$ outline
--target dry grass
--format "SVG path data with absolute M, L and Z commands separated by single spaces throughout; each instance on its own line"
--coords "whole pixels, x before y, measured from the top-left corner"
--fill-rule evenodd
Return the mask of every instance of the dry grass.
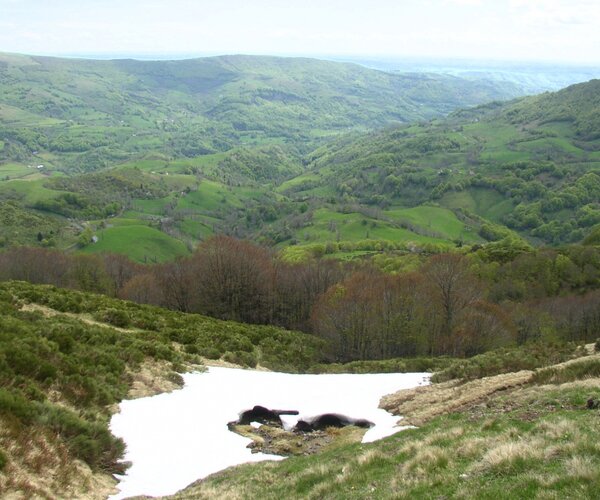
M 600 374 L 600 354 L 594 354 L 571 360 L 558 364 L 537 370 L 533 380 L 534 383 L 543 384 L 553 383 L 555 384 L 566 383 L 573 380 L 578 381 L 597 378 Z
M 41 431 L 37 432 L 23 431 L 16 422 L 0 418 L 0 446 L 5 452 L 8 458 L 7 464 L 0 475 L 0 497 L 4 499 L 27 499 L 36 498 L 87 499 L 91 500 L 102 499 L 115 492 L 116 481 L 109 474 L 93 473 L 85 463 L 71 458 L 66 447 L 58 441 L 57 436 Z
M 521 386 L 529 382 L 534 372 L 530 371 L 521 371 L 515 373 L 503 374 L 475 380 L 462 384 L 458 381 L 452 381 L 404 390 L 383 397 L 380 402 L 380 407 L 394 414 L 403 416 L 401 425 L 422 425 L 437 416 L 457 411 L 466 407 L 483 401 L 496 393 Z
M 545 443 L 543 439 L 535 439 L 524 441 L 511 441 L 499 443 L 492 447 L 482 456 L 480 461 L 476 462 L 469 472 L 506 472 L 517 466 L 530 460 L 538 460 L 544 458 L 545 454 Z
M 59 315 L 76 319 L 90 325 L 108 328 L 125 333 L 138 332 L 142 330 L 136 329 L 129 329 L 117 327 L 109 324 L 97 321 L 89 314 L 79 314 L 75 313 L 58 311 L 49 307 L 33 303 L 26 303 L 21 308 L 22 311 L 38 312 L 47 317 L 51 317 Z
M 536 426 L 536 430 L 541 433 L 546 437 L 553 440 L 564 439 L 574 439 L 579 437 L 578 429 L 576 429 L 570 421 L 564 418 L 556 420 L 547 420 L 542 422 Z
M 147 358 L 142 364 L 139 369 L 130 373 L 132 380 L 131 388 L 128 393 L 128 399 L 134 399 L 156 395 L 161 393 L 170 392 L 181 388 L 183 384 L 177 381 L 172 378 L 173 371 L 169 362 L 162 360 L 155 360 L 151 358 Z
M 448 464 L 451 458 L 449 451 L 437 446 L 428 445 L 430 446 L 424 446 L 416 452 L 416 454 L 401 464 L 398 471 L 402 475 L 411 475 L 416 478 L 425 476 L 439 469 L 445 468 Z
M 247 369 L 247 367 L 226 361 L 222 359 L 211 359 L 200 357 L 202 364 L 208 367 L 223 367 L 228 368 Z M 255 367 L 251 368 L 253 371 L 257 371 L 270 372 L 271 370 L 259 364 L 258 363 Z
M 573 479 L 582 480 L 595 480 L 600 474 L 600 472 L 596 466 L 589 457 L 574 456 L 568 459 L 564 464 L 565 474 Z
M 356 463 L 360 466 L 365 466 L 370 464 L 375 461 L 385 459 L 388 457 L 385 454 L 375 448 L 371 448 L 366 451 L 360 455 L 356 458 Z
M 239 500 L 246 498 L 244 491 L 237 486 L 233 487 L 227 487 L 227 485 L 221 485 L 218 487 L 213 487 L 204 483 L 203 483 L 192 486 L 194 487 L 188 491 L 185 490 L 172 497 L 159 497 L 162 498 L 171 498 L 179 500 L 212 500 L 216 499 Z

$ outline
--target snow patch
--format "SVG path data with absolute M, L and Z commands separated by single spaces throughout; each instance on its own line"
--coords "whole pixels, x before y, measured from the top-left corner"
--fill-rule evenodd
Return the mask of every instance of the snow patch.
M 118 499 L 139 495 L 161 496 L 175 493 L 195 481 L 216 472 L 241 463 L 283 459 L 283 457 L 252 452 L 245 446 L 252 441 L 228 430 L 227 423 L 237 419 L 239 412 L 260 405 L 273 409 L 286 408 L 300 411 L 299 415 L 281 417 L 286 428 L 292 428 L 299 419 L 326 413 L 338 413 L 355 418 L 364 418 L 376 424 L 364 435 L 363 442 L 370 442 L 385 437 L 405 428 L 395 424 L 399 418 L 377 407 L 382 396 L 403 389 L 428 384 L 430 374 L 422 373 L 394 374 L 342 374 L 302 375 L 216 367 L 210 367 L 207 372 L 184 374 L 185 387 L 172 393 L 121 402 L 119 413 L 112 417 L 110 428 L 113 434 L 124 439 L 127 449 L 124 460 L 133 464 L 124 476 L 118 476 L 120 493 L 110 498 Z

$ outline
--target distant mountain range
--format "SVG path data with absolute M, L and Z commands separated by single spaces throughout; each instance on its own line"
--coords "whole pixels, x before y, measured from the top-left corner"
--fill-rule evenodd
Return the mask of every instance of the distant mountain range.
M 250 56 L 227 56 L 175 61 L 101 60 L 72 59 L 0 54 L 0 129 L 5 145 L 0 152 L 0 160 L 33 161 L 32 152 L 43 153 L 45 161 L 61 169 L 92 170 L 135 155 L 159 152 L 173 156 L 193 156 L 227 150 L 241 143 L 259 143 L 273 139 L 304 148 L 332 134 L 441 116 L 457 108 L 513 97 L 520 93 L 518 87 L 511 84 L 468 80 L 450 76 L 413 74 L 397 75 L 369 69 L 356 65 L 301 58 L 285 58 Z

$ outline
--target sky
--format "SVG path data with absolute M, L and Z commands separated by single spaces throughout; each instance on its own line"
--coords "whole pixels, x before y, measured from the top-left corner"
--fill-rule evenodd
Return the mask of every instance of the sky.
M 600 64 L 600 0 L 194 0 L 0 0 L 0 51 L 47 55 L 145 55 L 205 55 L 228 54 L 316 55 L 459 58 L 467 59 L 583 63 Z

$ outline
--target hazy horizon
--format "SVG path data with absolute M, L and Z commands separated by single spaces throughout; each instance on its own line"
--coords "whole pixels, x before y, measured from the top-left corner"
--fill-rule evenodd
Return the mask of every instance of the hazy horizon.
M 274 0 L 258 0 L 249 4 L 240 0 L 224 0 L 218 4 L 206 1 L 174 0 L 168 3 L 156 0 L 120 2 L 113 0 L 84 1 L 64 0 L 43 4 L 34 0 L 0 0 L 0 51 L 18 53 L 67 57 L 85 57 L 92 55 L 103 58 L 121 55 L 166 59 L 173 58 L 235 54 L 341 58 L 452 59 L 470 61 L 589 66 L 600 65 L 600 4 L 592 0 L 499 0 L 492 2 L 481 0 L 372 0 L 367 7 L 362 0 L 335 0 L 326 3 L 313 0 L 283 4 Z
M 425 65 L 469 68 L 509 69 L 533 70 L 539 68 L 569 69 L 570 68 L 600 70 L 600 62 L 594 63 L 560 61 L 493 59 L 449 57 L 388 55 L 372 54 L 330 54 L 308 53 L 304 54 L 272 53 L 219 52 L 211 53 L 165 53 L 119 52 L 80 53 L 74 52 L 66 53 L 40 52 L 21 52 L 0 50 L 0 53 L 16 54 L 33 57 L 51 57 L 73 59 L 100 60 L 113 60 L 130 59 L 150 62 L 155 61 L 180 61 L 203 58 L 235 56 L 298 58 L 314 59 L 338 62 L 347 62 L 375 68 L 397 64 L 401 66 L 420 66 Z

